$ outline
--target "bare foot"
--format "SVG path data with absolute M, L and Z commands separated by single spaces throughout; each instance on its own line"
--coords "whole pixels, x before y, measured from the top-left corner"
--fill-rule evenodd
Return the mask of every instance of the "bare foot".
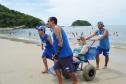
M 96 70 L 99 70 L 99 67 L 96 67 Z
M 46 70 L 41 72 L 44 74 L 45 73 L 48 73 L 48 70 Z
M 107 69 L 107 66 L 105 66 L 101 69 Z

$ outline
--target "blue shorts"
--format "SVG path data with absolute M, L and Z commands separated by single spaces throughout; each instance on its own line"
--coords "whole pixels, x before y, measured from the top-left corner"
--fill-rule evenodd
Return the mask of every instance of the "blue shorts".
M 52 58 L 54 54 L 54 52 L 53 51 L 45 50 L 44 51 L 42 55 L 42 58 L 46 57 L 47 58 L 51 60 L 52 60 Z
M 73 58 L 73 56 L 68 56 L 70 57 L 67 57 L 60 59 L 54 64 L 54 68 L 55 70 L 60 69 L 64 72 L 66 73 L 70 73 L 74 72 Z
M 96 55 L 102 54 L 102 52 L 104 56 L 109 56 L 109 49 L 104 49 L 100 47 L 97 47 L 96 51 Z

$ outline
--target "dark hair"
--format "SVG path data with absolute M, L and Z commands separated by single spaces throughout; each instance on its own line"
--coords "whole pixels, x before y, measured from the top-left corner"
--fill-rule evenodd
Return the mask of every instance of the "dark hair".
M 54 22 L 57 26 L 57 18 L 55 17 L 50 17 L 49 19 L 50 21 L 54 21 Z

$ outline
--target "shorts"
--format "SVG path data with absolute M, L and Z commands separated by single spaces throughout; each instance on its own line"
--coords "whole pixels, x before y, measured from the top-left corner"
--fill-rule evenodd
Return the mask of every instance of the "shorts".
M 67 57 L 60 59 L 54 64 L 54 68 L 55 70 L 60 69 L 65 73 L 70 73 L 74 72 L 73 58 L 73 56 L 68 56 L 70 57 Z
M 104 49 L 100 47 L 97 47 L 96 51 L 96 55 L 102 54 L 102 52 L 104 56 L 109 56 L 109 47 L 108 49 Z
M 53 56 L 54 56 L 54 52 L 48 50 L 44 50 L 43 55 L 42 53 L 42 58 L 46 57 L 47 58 L 51 60 L 52 60 Z

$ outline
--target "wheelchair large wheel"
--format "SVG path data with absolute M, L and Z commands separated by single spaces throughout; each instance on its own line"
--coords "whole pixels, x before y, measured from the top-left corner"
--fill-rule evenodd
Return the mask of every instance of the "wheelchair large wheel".
M 66 79 L 70 79 L 70 78 L 69 74 L 62 72 L 63 77 Z
M 94 66 L 89 64 L 90 65 L 86 65 L 83 70 L 83 77 L 86 81 L 90 81 L 94 79 L 96 74 L 96 70 Z

